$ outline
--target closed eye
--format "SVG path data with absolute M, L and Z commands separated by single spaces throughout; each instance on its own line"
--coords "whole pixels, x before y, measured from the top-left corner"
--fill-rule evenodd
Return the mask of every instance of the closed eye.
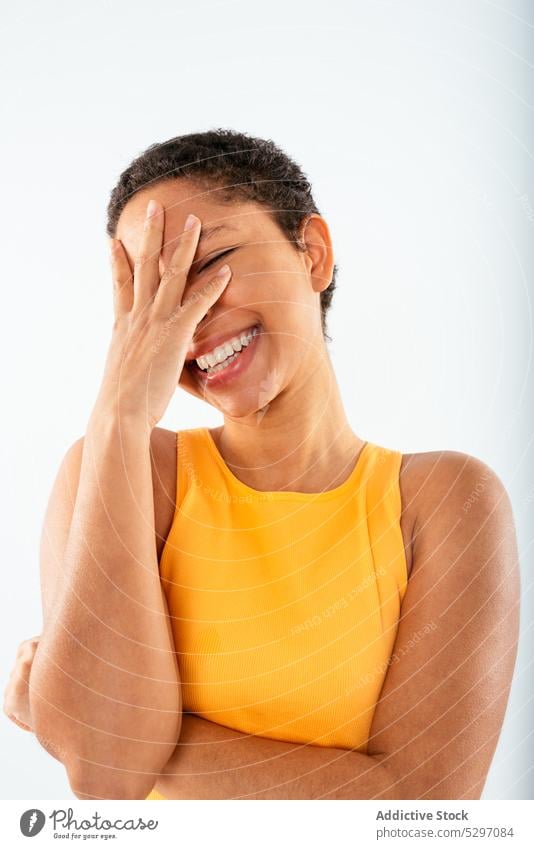
M 224 251 L 214 257 L 207 262 L 199 269 L 198 268 L 198 273 L 201 273 L 205 269 L 227 254 L 228 254 L 234 250 L 234 248 L 232 248 Z

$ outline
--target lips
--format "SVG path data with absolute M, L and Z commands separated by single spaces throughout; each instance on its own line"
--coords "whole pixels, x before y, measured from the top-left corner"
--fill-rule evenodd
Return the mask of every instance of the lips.
M 258 345 L 263 336 L 263 331 L 261 327 L 252 336 L 250 343 L 234 356 L 227 359 L 223 369 L 219 367 L 222 363 L 217 365 L 212 369 L 206 370 L 200 369 L 195 360 L 188 362 L 185 366 L 199 386 L 202 392 L 219 390 L 232 387 L 233 381 L 238 381 L 242 374 L 247 371 L 255 357 Z
M 185 361 L 187 365 L 195 364 L 195 360 L 219 346 L 235 336 L 238 336 L 245 332 L 250 330 L 254 327 L 261 327 L 260 323 L 257 322 L 252 324 L 242 325 L 234 329 L 230 329 L 226 331 L 221 331 L 216 334 L 211 335 L 193 345 L 192 349 L 187 354 Z

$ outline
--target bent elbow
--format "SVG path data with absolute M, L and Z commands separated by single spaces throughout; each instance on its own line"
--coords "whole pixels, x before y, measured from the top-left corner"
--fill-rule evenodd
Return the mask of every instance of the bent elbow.
M 83 800 L 105 799 L 114 800 L 143 800 L 148 796 L 156 781 L 158 775 L 151 773 L 140 773 L 133 771 L 129 772 L 107 768 L 96 769 L 91 765 L 84 766 L 76 765 L 66 766 L 70 788 L 77 798 Z

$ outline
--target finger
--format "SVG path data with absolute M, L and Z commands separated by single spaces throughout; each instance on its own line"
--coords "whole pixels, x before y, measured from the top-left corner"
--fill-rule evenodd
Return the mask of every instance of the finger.
M 109 245 L 113 287 L 113 300 L 115 317 L 118 318 L 127 312 L 131 310 L 133 303 L 133 274 L 125 251 L 121 241 L 117 239 L 110 239 Z
M 193 336 L 197 326 L 212 306 L 222 295 L 232 276 L 232 268 L 225 263 L 210 280 L 197 283 L 190 291 L 179 308 L 180 313 L 191 337 Z
M 161 278 L 154 303 L 154 310 L 156 314 L 165 317 L 174 312 L 181 303 L 187 279 L 196 251 L 200 234 L 201 222 L 197 216 L 188 216 L 184 229 L 179 238 L 178 244 Z
M 153 299 L 159 285 L 159 260 L 162 246 L 164 227 L 164 208 L 158 201 L 151 199 L 147 205 L 146 214 L 142 236 L 134 263 L 134 309 L 140 309 Z
M 28 689 L 31 670 L 31 663 L 23 661 L 15 667 L 12 673 L 11 686 L 13 691 L 20 695 L 26 693 Z
M 16 657 L 19 662 L 23 662 L 30 659 L 33 659 L 36 649 L 29 640 L 27 640 L 20 644 L 18 648 Z
M 34 730 L 21 721 L 13 714 L 7 713 L 8 718 L 23 730 L 32 732 Z
M 175 327 L 179 330 L 180 338 L 180 345 L 189 346 L 199 323 L 211 307 L 222 294 L 231 279 L 232 273 L 231 268 L 227 265 L 221 268 L 208 283 L 204 282 L 195 286 L 183 303 L 179 305 L 166 319 L 166 325 Z M 184 381 L 187 385 L 188 381 L 184 362 L 179 378 L 179 382 Z M 196 389 L 195 384 L 190 384 L 191 388 Z

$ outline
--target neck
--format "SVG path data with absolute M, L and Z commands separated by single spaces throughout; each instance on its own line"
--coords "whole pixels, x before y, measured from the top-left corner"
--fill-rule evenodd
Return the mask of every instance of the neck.
M 347 479 L 354 467 L 364 442 L 354 434 L 347 419 L 329 356 L 326 351 L 316 367 L 298 385 L 290 385 L 262 410 L 241 418 L 225 417 L 224 425 L 212 432 L 219 451 L 232 472 L 245 484 L 261 491 L 284 491 L 318 492 L 335 488 Z

